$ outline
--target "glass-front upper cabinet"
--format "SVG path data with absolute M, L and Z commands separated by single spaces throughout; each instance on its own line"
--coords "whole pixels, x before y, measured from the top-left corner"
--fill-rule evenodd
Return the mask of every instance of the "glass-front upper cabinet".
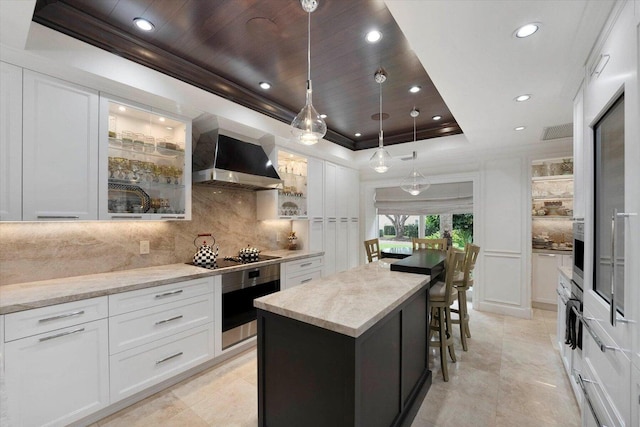
M 277 167 L 278 173 L 283 182 L 283 188 L 276 190 L 266 190 L 257 192 L 258 215 L 258 220 L 277 219 L 308 219 L 307 194 L 307 158 L 293 153 L 277 150 Z
M 100 103 L 101 108 L 100 139 L 100 219 L 151 220 L 191 220 L 191 120 L 115 98 L 102 97 Z

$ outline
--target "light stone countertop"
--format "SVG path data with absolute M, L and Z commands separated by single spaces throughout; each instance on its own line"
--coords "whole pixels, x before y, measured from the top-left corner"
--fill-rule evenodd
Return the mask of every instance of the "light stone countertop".
M 213 276 L 263 265 L 274 264 L 323 255 L 324 252 L 278 250 L 276 251 L 264 251 L 265 255 L 279 256 L 281 258 L 214 270 L 207 269 L 182 263 L 95 274 L 15 284 L 0 286 L 0 315 L 25 310 L 85 299 L 168 284 L 177 282 L 205 277 Z
M 567 279 L 571 280 L 572 278 L 572 267 L 570 266 L 560 266 L 562 267 L 558 267 L 558 269 L 562 275 L 563 274 Z
M 317 326 L 352 337 L 358 337 L 414 294 L 430 281 L 431 276 L 393 271 L 389 269 L 390 263 L 383 260 L 359 266 L 331 276 L 313 280 L 309 283 L 259 298 L 254 301 L 254 306 L 260 309 Z

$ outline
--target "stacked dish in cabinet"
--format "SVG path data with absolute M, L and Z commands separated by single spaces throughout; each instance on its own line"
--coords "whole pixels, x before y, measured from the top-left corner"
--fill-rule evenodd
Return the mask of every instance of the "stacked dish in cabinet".
M 190 124 L 187 120 L 115 100 L 103 99 L 101 103 L 102 111 L 108 111 L 108 121 L 106 135 L 101 135 L 102 152 L 106 154 L 106 160 L 101 161 L 101 167 L 106 170 L 103 176 L 107 183 L 101 215 L 104 219 L 189 219 L 191 162 L 190 151 L 186 142 L 190 140 Z
M 552 159 L 533 162 L 532 167 L 532 249 L 544 249 L 566 251 L 572 251 L 573 189 L 572 160 L 566 159 Z

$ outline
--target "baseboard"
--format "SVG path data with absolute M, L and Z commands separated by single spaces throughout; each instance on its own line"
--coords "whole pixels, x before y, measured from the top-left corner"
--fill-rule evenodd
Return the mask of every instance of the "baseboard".
M 519 318 L 530 319 L 533 317 L 533 312 L 532 308 L 514 307 L 507 306 L 499 304 L 477 301 L 474 304 L 474 308 L 480 311 L 484 311 L 499 314 L 506 315 Z
M 546 303 L 544 302 L 539 302 L 533 301 L 532 304 L 532 308 L 535 308 L 550 311 L 557 311 L 557 304 Z

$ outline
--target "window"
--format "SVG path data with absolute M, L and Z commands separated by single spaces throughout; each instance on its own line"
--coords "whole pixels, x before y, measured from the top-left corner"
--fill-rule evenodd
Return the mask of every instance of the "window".
M 378 215 L 380 245 L 381 249 L 393 247 L 411 247 L 411 237 L 428 238 L 444 238 L 447 230 L 450 234 L 453 246 L 459 249 L 463 249 L 466 243 L 473 243 L 473 214 L 443 214 L 439 215 Z M 423 224 L 422 228 L 418 224 Z

